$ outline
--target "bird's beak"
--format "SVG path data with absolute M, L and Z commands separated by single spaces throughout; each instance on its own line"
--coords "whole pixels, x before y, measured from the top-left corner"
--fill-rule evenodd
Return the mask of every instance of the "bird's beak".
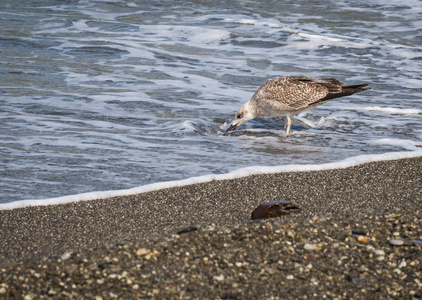
M 238 123 L 235 124 L 234 121 L 227 130 L 227 132 L 235 130 L 238 126 Z

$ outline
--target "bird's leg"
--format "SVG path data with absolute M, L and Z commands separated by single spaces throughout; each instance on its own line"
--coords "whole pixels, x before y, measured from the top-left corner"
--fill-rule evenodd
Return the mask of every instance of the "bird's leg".
M 286 132 L 286 136 L 288 136 L 290 132 L 291 123 L 292 123 L 290 116 L 285 117 L 287 118 L 286 120 L 285 127 L 286 131 L 284 132 Z

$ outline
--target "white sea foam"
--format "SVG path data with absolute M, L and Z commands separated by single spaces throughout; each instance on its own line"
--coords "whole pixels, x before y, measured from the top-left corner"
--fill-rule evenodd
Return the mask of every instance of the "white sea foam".
M 259 174 L 269 174 L 285 172 L 296 172 L 317 171 L 335 169 L 342 169 L 355 166 L 366 163 L 417 157 L 422 156 L 422 149 L 410 152 L 395 152 L 383 154 L 362 155 L 350 158 L 337 162 L 322 164 L 318 165 L 314 164 L 306 165 L 290 165 L 266 167 L 264 166 L 256 166 L 243 168 L 226 174 L 216 175 L 206 175 L 182 180 L 166 182 L 161 182 L 124 190 L 93 192 L 40 200 L 29 200 L 17 201 L 0 205 L 0 210 L 7 210 L 32 206 L 39 206 L 56 205 L 83 201 L 87 201 L 106 198 L 144 193 L 157 190 L 175 187 L 179 187 L 218 180 L 226 180 L 239 178 Z M 384 140 L 379 142 L 398 144 L 403 142 L 391 141 Z
M 257 21 L 256 20 L 248 19 L 242 19 L 238 21 L 240 22 L 239 23 L 247 25 L 253 25 L 257 23 Z
M 332 108 L 345 111 L 348 110 L 354 111 L 373 112 L 378 112 L 391 115 L 418 115 L 422 114 L 422 110 L 421 109 L 413 108 L 405 108 L 391 107 L 369 106 L 355 106 L 343 105 L 339 106 L 339 105 L 333 103 Z
M 367 111 L 376 111 L 388 113 L 393 114 L 422 114 L 422 110 L 418 109 L 405 109 L 389 107 L 380 107 L 374 106 L 376 107 L 363 107 L 362 110 Z
M 394 139 L 388 138 L 384 138 L 382 139 L 378 139 L 371 142 L 375 144 L 380 144 L 387 145 L 396 146 L 412 151 L 420 151 L 420 143 L 415 142 L 411 140 Z

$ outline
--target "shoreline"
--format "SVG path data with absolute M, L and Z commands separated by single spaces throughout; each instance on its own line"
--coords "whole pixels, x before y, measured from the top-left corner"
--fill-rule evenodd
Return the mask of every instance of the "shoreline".
M 90 192 L 44 199 L 22 200 L 6 203 L 0 203 L 0 211 L 26 207 L 56 205 L 109 198 L 121 196 L 127 196 L 155 191 L 163 189 L 188 186 L 194 184 L 205 183 L 218 180 L 228 180 L 241 178 L 256 175 L 292 172 L 320 171 L 336 169 L 341 169 L 358 166 L 367 163 L 422 157 L 422 150 L 420 151 L 392 152 L 388 153 L 378 154 L 361 155 L 347 158 L 340 161 L 330 163 L 297 165 L 267 166 L 255 166 L 242 168 L 225 174 L 215 174 L 205 175 L 179 180 L 159 182 L 128 189 L 104 191 Z
M 208 182 L 153 191 L 134 195 L 48 206 L 36 206 L 0 211 L 0 293 L 6 297 L 32 299 L 41 293 L 62 298 L 140 298 L 229 298 L 233 299 L 256 298 L 304 298 L 312 294 L 316 297 L 327 296 L 333 298 L 409 298 L 422 296 L 420 256 L 422 252 L 421 242 L 422 188 L 422 157 L 366 163 L 343 169 L 253 175 L 235 179 Z M 288 200 L 301 208 L 302 213 L 256 222 L 248 222 L 253 209 L 261 203 L 275 200 Z M 196 226 L 198 230 L 180 235 L 175 234 L 187 226 Z M 395 246 L 388 241 L 393 238 L 400 240 L 402 245 Z

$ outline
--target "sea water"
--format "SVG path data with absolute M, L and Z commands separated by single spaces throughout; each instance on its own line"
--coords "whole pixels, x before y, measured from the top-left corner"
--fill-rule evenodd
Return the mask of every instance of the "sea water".
M 145 185 L 150 188 L 128 190 L 134 192 L 163 187 L 159 182 L 171 182 L 166 185 L 208 180 L 268 171 L 309 169 L 316 165 L 336 167 L 336 162 L 364 161 L 422 155 L 422 6 L 420 1 L 257 1 L 132 1 L 128 0 L 52 1 L 4 1 L 0 5 L 0 204 L 24 200 L 29 205 L 43 199 L 92 192 L 129 189 Z M 266 80 L 285 75 L 303 75 L 311 77 L 335 77 L 349 85 L 367 83 L 374 89 L 336 100 L 296 116 L 289 136 L 284 136 L 284 118 L 256 118 L 230 133 L 225 132 L 236 112 Z M 90 194 L 88 198 L 117 194 Z

